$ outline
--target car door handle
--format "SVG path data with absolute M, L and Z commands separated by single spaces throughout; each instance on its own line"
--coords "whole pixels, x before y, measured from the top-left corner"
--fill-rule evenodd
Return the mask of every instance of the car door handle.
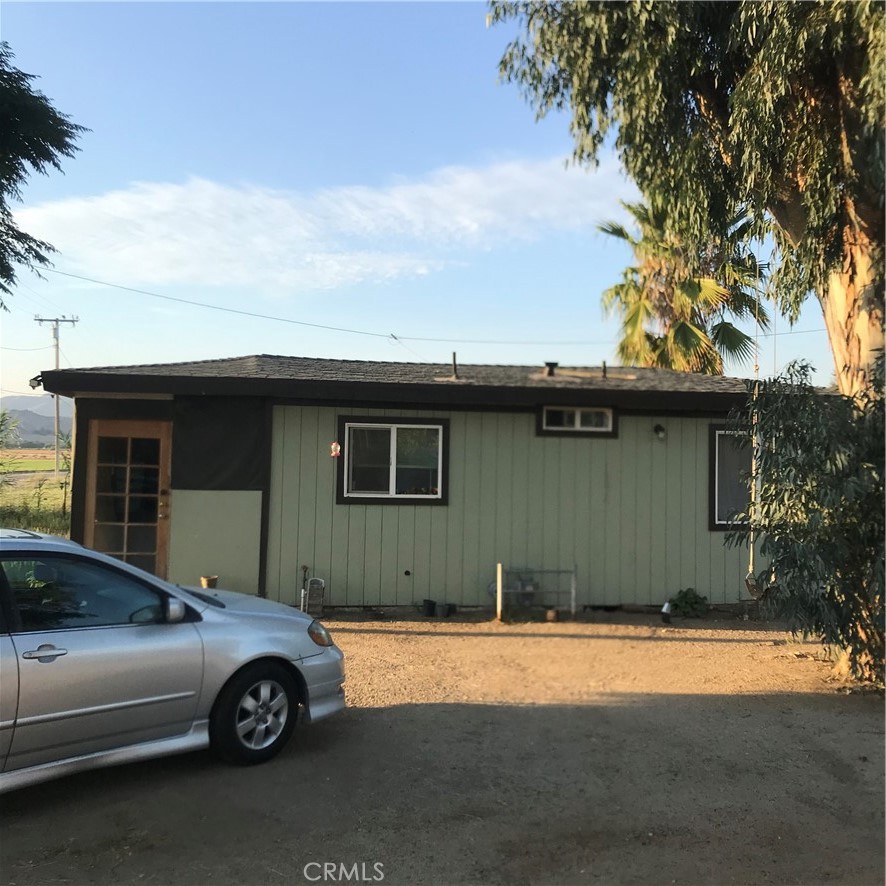
M 31 660 L 35 658 L 38 662 L 45 663 L 51 663 L 55 658 L 68 654 L 66 649 L 56 647 L 51 645 L 41 645 L 35 650 L 26 651 L 22 653 L 22 658 Z

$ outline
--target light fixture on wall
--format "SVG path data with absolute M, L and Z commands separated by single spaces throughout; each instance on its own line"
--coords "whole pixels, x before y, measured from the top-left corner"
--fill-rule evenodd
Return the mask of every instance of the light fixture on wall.
M 656 424 L 653 428 L 653 432 L 655 436 L 658 440 L 663 441 L 666 439 L 666 428 L 661 424 Z

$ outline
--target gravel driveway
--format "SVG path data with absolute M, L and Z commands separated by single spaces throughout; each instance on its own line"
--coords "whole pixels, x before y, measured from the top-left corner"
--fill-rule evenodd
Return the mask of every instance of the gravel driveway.
M 4 796 L 0 815 L 2 882 L 9 884 L 102 883 L 246 884 L 368 882 L 392 884 L 531 883 L 882 883 L 884 878 L 884 720 L 880 695 L 840 693 L 812 644 L 787 643 L 785 634 L 730 620 L 663 625 L 657 619 L 616 613 L 591 623 L 498 625 L 494 623 L 326 620 L 348 657 L 349 711 L 297 733 L 294 743 L 272 764 L 250 769 L 225 768 L 201 753 L 77 776 Z

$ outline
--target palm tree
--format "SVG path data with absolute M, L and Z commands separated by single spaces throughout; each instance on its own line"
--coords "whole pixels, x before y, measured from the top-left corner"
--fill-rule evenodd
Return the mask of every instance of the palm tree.
M 622 337 L 616 352 L 626 365 L 649 366 L 722 375 L 724 357 L 746 362 L 754 354 L 753 339 L 729 320 L 754 319 L 762 330 L 768 329 L 769 317 L 755 290 L 767 267 L 757 261 L 754 255 L 738 245 L 750 222 L 746 217 L 737 217 L 727 240 L 691 254 L 665 227 L 661 216 L 642 203 L 622 203 L 640 230 L 636 237 L 622 225 L 607 221 L 598 229 L 631 245 L 637 264 L 626 269 L 621 282 L 603 292 L 603 305 L 607 313 L 618 312 L 622 320 Z

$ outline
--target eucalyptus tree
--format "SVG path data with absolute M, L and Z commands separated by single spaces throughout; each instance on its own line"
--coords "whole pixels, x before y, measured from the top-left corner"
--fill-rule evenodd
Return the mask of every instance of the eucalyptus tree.
M 736 420 L 736 428 L 746 445 L 753 445 L 758 496 L 727 540 L 744 546 L 757 536 L 767 565 L 755 579 L 765 612 L 788 619 L 795 631 L 818 636 L 826 643 L 846 651 L 852 673 L 867 680 L 882 682 L 886 641 L 886 578 L 884 574 L 884 473 L 886 430 L 883 405 L 883 359 L 872 366 L 872 383 L 853 398 L 817 390 L 811 385 L 809 364 L 792 362 L 779 377 L 762 381 Z M 741 433 L 751 426 L 757 429 L 752 439 Z
M 813 291 L 821 303 L 841 392 L 855 394 L 867 383 L 875 356 L 883 348 L 884 128 L 886 77 L 886 40 L 883 5 L 872 0 L 790 3 L 779 0 L 738 0 L 734 2 L 670 2 L 666 0 L 578 3 L 492 0 L 489 19 L 518 25 L 518 35 L 510 42 L 499 64 L 503 78 L 518 84 L 540 117 L 560 109 L 570 113 L 575 161 L 590 164 L 611 141 L 645 200 L 689 246 L 723 240 L 736 213 L 747 210 L 756 221 L 748 236 L 760 237 L 768 226 L 780 249 L 770 282 L 785 313 L 794 320 L 806 295 Z
M 47 97 L 33 86 L 34 76 L 23 72 L 14 66 L 12 50 L 7 42 L 0 42 L 0 307 L 4 307 L 3 295 L 11 295 L 18 265 L 35 270 L 50 263 L 49 255 L 56 250 L 50 245 L 21 230 L 17 225 L 9 201 L 21 201 L 23 185 L 32 172 L 47 174 L 52 167 L 60 171 L 62 157 L 72 157 L 77 150 L 76 140 L 85 129 L 55 109 Z
M 622 281 L 603 292 L 603 303 L 607 311 L 618 313 L 622 322 L 617 354 L 625 364 L 658 367 L 711 374 L 723 374 L 724 357 L 743 363 L 753 356 L 753 338 L 732 323 L 733 319 L 754 321 L 763 329 L 768 328 L 769 316 L 756 289 L 762 279 L 764 270 L 750 250 L 742 247 L 742 237 L 750 222 L 740 217 L 730 228 L 728 240 L 688 253 L 679 238 L 667 232 L 663 215 L 640 203 L 623 203 L 638 234 L 615 222 L 602 223 L 600 230 L 630 245 L 636 263 L 625 270 Z

